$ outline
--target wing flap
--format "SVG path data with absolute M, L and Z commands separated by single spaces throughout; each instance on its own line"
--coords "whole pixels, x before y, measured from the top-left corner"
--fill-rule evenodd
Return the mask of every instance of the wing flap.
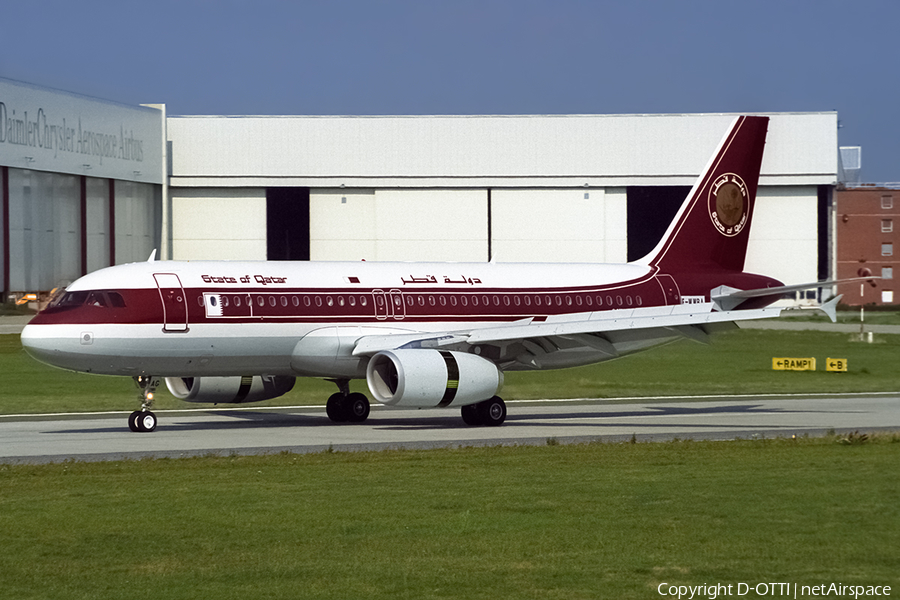
M 623 313 L 633 313 L 629 315 L 618 315 L 612 318 L 600 318 L 559 323 L 547 322 L 524 325 L 492 327 L 474 330 L 469 333 L 466 341 L 470 344 L 477 344 L 510 341 L 539 337 L 568 336 L 577 334 L 606 333 L 632 330 L 664 328 L 677 330 L 684 326 L 701 326 L 710 324 L 778 317 L 783 309 L 771 308 L 737 311 L 711 311 L 712 303 L 691 305 L 683 305 L 691 310 L 673 310 L 668 316 L 655 311 L 645 315 L 642 308 L 631 311 L 609 311 Z M 687 337 L 696 337 L 693 333 Z

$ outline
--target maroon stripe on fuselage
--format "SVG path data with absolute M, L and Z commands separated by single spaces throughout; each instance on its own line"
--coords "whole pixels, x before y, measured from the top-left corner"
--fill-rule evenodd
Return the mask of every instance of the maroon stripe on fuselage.
M 322 322 L 351 324 L 393 322 L 513 321 L 531 317 L 543 317 L 565 314 L 666 305 L 665 296 L 655 278 L 650 276 L 637 280 L 613 285 L 564 288 L 465 289 L 423 288 L 401 290 L 397 288 L 355 289 L 346 287 L 328 289 L 216 288 L 187 288 L 184 295 L 190 324 L 215 323 L 257 323 L 263 321 L 310 323 Z M 34 323 L 84 324 L 117 323 L 125 324 L 162 323 L 164 317 L 158 288 L 116 290 L 124 299 L 126 308 L 104 307 L 88 305 L 50 308 L 39 314 Z

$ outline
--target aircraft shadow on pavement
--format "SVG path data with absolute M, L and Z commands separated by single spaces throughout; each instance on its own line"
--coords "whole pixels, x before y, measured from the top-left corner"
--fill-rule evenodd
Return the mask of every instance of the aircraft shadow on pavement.
M 766 408 L 760 404 L 723 404 L 725 405 L 697 407 L 648 406 L 641 410 L 613 411 L 605 409 L 539 414 L 510 413 L 501 429 L 508 427 L 530 426 L 576 427 L 580 428 L 589 427 L 607 428 L 612 427 L 672 427 L 674 422 L 655 423 L 651 421 L 635 423 L 623 423 L 619 421 L 596 421 L 605 417 L 612 419 L 644 417 L 721 415 L 727 414 L 744 415 L 790 414 L 795 413 L 819 413 L 823 411 L 793 410 L 778 408 Z M 397 419 L 397 424 L 393 426 L 380 420 L 378 424 L 382 429 L 414 430 L 438 429 L 452 427 L 454 423 L 439 423 L 437 419 L 429 419 L 427 424 L 420 420 L 406 419 Z M 746 427 L 753 428 L 759 425 L 715 423 L 717 424 L 679 422 L 678 427 Z M 455 426 L 467 428 L 457 416 Z
M 387 431 L 401 431 L 463 429 L 473 429 L 464 424 L 457 412 L 418 416 L 405 415 L 391 416 L 389 411 L 375 413 L 364 424 L 333 423 L 324 414 L 320 415 L 258 411 L 247 412 L 213 411 L 192 415 L 188 421 L 163 414 L 160 418 L 159 431 L 219 431 L 276 428 L 363 427 L 367 426 Z M 761 415 L 803 413 L 819 413 L 823 411 L 793 410 L 781 408 L 767 408 L 759 404 L 725 404 L 714 406 L 694 407 L 672 406 L 648 406 L 640 410 L 612 411 L 607 409 L 539 414 L 509 414 L 504 425 L 497 430 L 509 427 L 534 426 L 611 428 L 618 427 L 663 428 L 672 426 L 676 423 L 647 421 L 623 423 L 620 418 L 681 416 L 685 417 L 711 415 Z M 85 429 L 70 429 L 44 432 L 51 434 L 95 434 L 127 431 L 127 424 L 110 421 L 110 426 Z M 703 428 L 724 427 L 754 428 L 759 425 L 731 423 L 689 423 L 679 422 L 677 426 Z M 202 420 L 203 415 L 218 417 L 212 420 Z M 599 420 L 605 417 L 612 419 L 608 421 Z

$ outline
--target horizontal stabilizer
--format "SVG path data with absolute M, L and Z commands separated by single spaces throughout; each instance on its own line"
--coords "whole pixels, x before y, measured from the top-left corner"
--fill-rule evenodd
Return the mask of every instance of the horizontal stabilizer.
M 710 297 L 717 310 L 728 311 L 733 310 L 749 298 L 771 297 L 775 296 L 779 297 L 792 292 L 832 286 L 838 284 L 857 282 L 871 282 L 875 279 L 882 279 L 874 276 L 833 280 L 829 280 L 817 282 L 748 290 L 740 290 L 726 286 L 721 286 L 711 290 Z

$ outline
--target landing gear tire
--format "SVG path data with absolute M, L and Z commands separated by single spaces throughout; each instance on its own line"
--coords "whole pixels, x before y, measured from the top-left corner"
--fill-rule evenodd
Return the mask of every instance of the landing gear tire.
M 128 421 L 129 429 L 133 432 L 139 432 L 140 430 L 138 426 L 138 420 L 143 413 L 140 411 L 135 411 L 129 415 Z
M 156 429 L 158 422 L 156 415 L 150 411 L 135 411 L 129 415 L 128 423 L 129 427 L 132 432 L 143 432 L 147 433 L 152 432 Z
M 462 418 L 465 424 L 471 426 L 476 426 L 481 424 L 480 418 L 478 412 L 477 404 L 463 406 L 461 409 Z
M 461 407 L 461 412 L 463 420 L 467 425 L 474 426 L 500 426 L 505 420 L 507 415 L 507 411 L 505 403 L 501 398 L 495 396 L 487 400 L 474 404 Z
M 501 398 L 495 396 L 490 399 L 477 404 L 479 417 L 482 424 L 488 426 L 499 426 L 506 420 L 507 410 L 505 403 Z
M 329 397 L 326 406 L 326 414 L 332 422 L 339 423 L 347 422 L 349 418 L 349 411 L 345 410 L 344 403 L 345 398 L 342 393 L 338 392 Z
M 366 396 L 360 393 L 352 393 L 345 398 L 343 403 L 348 422 L 360 423 L 365 421 L 369 415 L 370 411 L 370 404 Z

